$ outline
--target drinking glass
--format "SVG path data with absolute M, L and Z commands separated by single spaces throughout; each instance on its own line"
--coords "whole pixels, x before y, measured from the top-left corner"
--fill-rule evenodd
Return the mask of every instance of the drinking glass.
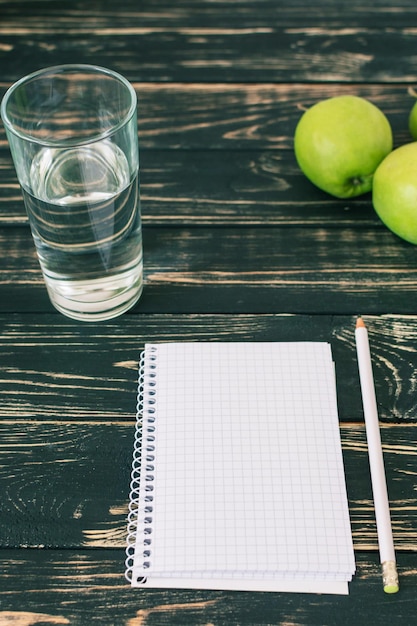
M 143 283 L 141 223 L 138 180 L 139 162 L 137 123 L 137 99 L 133 87 L 124 77 L 109 69 L 88 65 L 61 65 L 40 70 L 23 78 L 10 87 L 2 100 L 1 113 L 18 179 L 20 184 L 38 257 L 51 302 L 61 312 L 71 318 L 88 321 L 104 320 L 116 317 L 131 308 L 140 297 Z

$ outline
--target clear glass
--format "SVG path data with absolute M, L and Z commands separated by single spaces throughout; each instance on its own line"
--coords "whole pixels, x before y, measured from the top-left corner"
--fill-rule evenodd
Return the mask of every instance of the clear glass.
M 21 187 L 40 264 L 51 302 L 61 312 L 69 317 L 86 321 L 111 319 L 130 309 L 141 296 L 143 281 L 141 223 L 139 193 L 139 162 L 136 94 L 130 83 L 122 76 L 108 69 L 86 65 L 64 65 L 44 69 L 23 78 L 10 87 L 2 100 L 1 113 L 19 182 Z

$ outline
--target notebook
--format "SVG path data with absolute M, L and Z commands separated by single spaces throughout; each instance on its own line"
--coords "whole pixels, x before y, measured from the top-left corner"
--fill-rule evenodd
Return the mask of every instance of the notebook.
M 259 591 L 280 591 L 347 594 L 355 566 L 337 409 L 335 371 L 330 345 L 323 342 L 184 342 L 147 344 L 141 356 L 137 416 L 128 525 L 126 576 L 133 587 L 188 588 Z

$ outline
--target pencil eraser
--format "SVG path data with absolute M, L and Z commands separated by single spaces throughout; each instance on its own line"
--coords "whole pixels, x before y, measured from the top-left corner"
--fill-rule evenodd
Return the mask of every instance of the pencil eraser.
M 397 593 L 399 590 L 399 583 L 395 560 L 387 560 L 382 563 L 382 570 L 383 586 L 384 592 L 390 594 Z

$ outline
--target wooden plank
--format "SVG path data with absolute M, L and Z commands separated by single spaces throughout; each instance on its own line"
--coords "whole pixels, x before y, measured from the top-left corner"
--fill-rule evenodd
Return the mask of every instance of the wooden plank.
M 10 420 L 31 419 L 58 421 L 97 420 L 108 422 L 134 418 L 138 359 L 145 342 L 176 341 L 327 341 L 331 343 L 336 366 L 339 401 L 339 416 L 342 421 L 363 421 L 354 337 L 355 317 L 322 315 L 204 315 L 130 314 L 110 322 L 95 324 L 86 324 L 72 321 L 57 313 L 52 315 L 0 315 L 0 366 L 1 386 L 0 419 Z M 417 331 L 416 316 L 387 315 L 380 317 L 367 317 L 373 359 L 375 382 L 381 421 L 412 422 L 417 418 L 417 396 L 409 392 L 410 384 L 414 385 L 417 354 Z
M 4 486 L 1 504 L 0 545 L 6 547 L 116 548 L 126 546 L 126 524 L 134 432 L 133 421 L 113 422 L 70 422 L 63 419 L 56 422 L 38 422 L 1 420 L 0 425 L 0 478 Z M 417 506 L 415 471 L 417 425 L 384 425 L 381 429 L 391 507 L 394 539 L 398 551 L 416 550 Z M 377 542 L 365 432 L 363 424 L 341 424 L 341 433 L 354 544 L 356 550 L 376 550 Z
M 290 227 L 212 228 L 144 228 L 145 292 L 136 308 L 135 312 L 242 313 L 265 312 L 335 314 L 357 313 L 370 314 L 398 313 L 411 314 L 415 313 L 415 300 L 409 295 L 417 292 L 417 267 L 415 261 L 415 246 L 399 239 L 381 224 L 379 228 Z M 0 281 L 4 286 L 0 312 L 24 312 L 30 297 L 33 312 L 48 312 L 52 310 L 46 294 L 29 229 L 11 227 L 0 231 Z
M 280 150 L 293 150 L 293 136 L 296 125 L 303 111 L 322 99 L 339 95 L 353 94 L 370 100 L 386 114 L 393 128 L 396 145 L 412 139 L 408 131 L 408 114 L 416 99 L 409 85 L 317 83 L 313 84 L 285 83 L 236 83 L 230 84 L 197 82 L 192 84 L 176 83 L 147 83 L 132 81 L 138 96 L 138 117 L 140 150 L 200 150 L 206 152 L 210 150 Z M 0 153 L 1 170 L 11 163 L 4 127 L 0 126 L 0 148 L 6 151 Z M 10 84 L 2 80 L 0 84 L 0 98 Z
M 219 624 L 231 626 L 258 626 L 276 624 L 291 624 L 317 626 L 341 624 L 341 616 L 346 616 L 347 623 L 364 624 L 389 624 L 397 626 L 413 623 L 417 576 L 415 568 L 415 555 L 399 555 L 400 593 L 390 596 L 382 592 L 380 569 L 376 555 L 357 554 L 357 573 L 350 585 L 350 596 L 339 596 L 308 594 L 256 593 L 249 596 L 243 592 L 131 589 L 123 577 L 123 551 L 2 550 L 3 577 L 0 592 L 0 622 L 5 626 L 27 626 L 39 623 L 66 624 L 73 626 L 116 624 L 123 626 L 157 626 Z
M 415 313 L 415 304 L 409 294 L 415 292 L 417 287 L 417 268 L 415 262 L 415 247 L 399 239 L 382 226 L 378 228 L 328 228 L 278 227 L 203 229 L 147 229 L 144 235 L 145 249 L 146 293 L 137 311 L 162 310 L 198 312 L 239 312 L 355 313 L 359 310 L 365 313 Z
M 266 0 L 252 4 L 241 0 L 230 9 L 230 2 L 205 2 L 158 3 L 158 10 L 152 2 L 137 4 L 136 0 L 127 0 L 115 9 L 103 1 L 88 8 L 78 2 L 61 2 L 58 11 L 54 0 L 40 3 L 2 2 L 0 61 L 4 78 L 14 80 L 20 75 L 47 65 L 78 61 L 111 66 L 125 73 L 129 79 L 170 81 L 261 80 L 281 81 L 349 81 L 353 82 L 416 81 L 417 77 L 413 56 L 415 33 L 413 26 L 415 8 L 409 0 L 396 10 L 384 2 L 376 2 L 365 8 L 358 1 L 346 4 L 330 2 L 305 10 L 304 6 Z
M 142 149 L 159 149 L 228 150 L 293 150 L 293 138 L 295 127 L 303 111 L 322 99 L 339 95 L 353 94 L 370 100 L 386 114 L 393 128 L 396 144 L 411 140 L 408 128 L 408 115 L 415 101 L 410 84 L 377 84 L 373 82 L 366 84 L 316 82 L 312 84 L 298 83 L 294 78 L 288 82 L 268 82 L 259 75 L 258 80 L 252 83 L 205 83 L 200 80 L 192 84 L 182 83 L 144 83 L 132 81 L 138 96 L 138 117 L 140 145 Z

